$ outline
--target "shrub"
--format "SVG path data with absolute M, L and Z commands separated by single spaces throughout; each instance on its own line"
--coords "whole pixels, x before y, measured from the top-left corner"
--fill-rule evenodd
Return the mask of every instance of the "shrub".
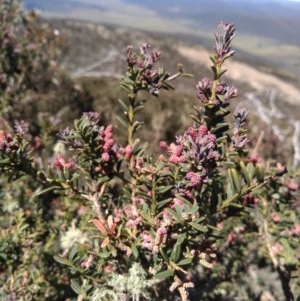
M 273 167 L 252 156 L 247 148 L 246 111 L 238 106 L 233 114 L 234 124 L 227 122 L 231 100 L 237 96 L 237 90 L 223 81 L 223 63 L 234 54 L 231 45 L 235 30 L 234 25 L 221 23 L 216 34 L 215 54 L 211 56 L 213 79 L 205 78 L 197 83 L 198 105 L 194 106 L 193 124 L 170 143 L 160 141 L 161 154 L 148 154 L 146 137 L 138 137 L 139 130 L 143 125 L 143 111 L 146 101 L 139 94 L 145 91 L 151 95 L 149 101 L 156 101 L 161 90 L 172 90 L 171 81 L 186 75 L 179 64 L 177 74 L 171 75 L 162 68 L 157 67 L 161 53 L 144 42 L 136 52 L 132 46 L 127 47 L 127 71 L 120 83 L 128 98 L 118 100 L 124 112 L 116 126 L 102 122 L 99 113 L 87 112 L 74 121 L 74 125 L 58 132 L 61 143 L 49 165 L 45 169 L 38 148 L 28 133 L 28 124 L 23 121 L 15 122 L 14 134 L 0 130 L 0 169 L 3 175 L 1 190 L 3 197 L 1 209 L 6 215 L 1 218 L 1 278 L 8 280 L 1 292 L 4 298 L 18 300 L 64 300 L 72 295 L 66 288 L 72 288 L 78 295 L 77 300 L 176 300 L 179 296 L 183 300 L 229 300 L 233 298 L 252 299 L 275 293 L 270 282 L 262 288 L 247 283 L 253 264 L 260 269 L 269 268 L 270 277 L 277 273 L 282 286 L 281 299 L 293 300 L 297 285 L 292 276 L 299 271 L 299 213 L 299 179 L 286 176 L 287 170 L 278 164 Z M 116 128 L 124 137 L 118 142 L 114 135 Z M 54 259 L 62 265 L 55 264 L 51 257 L 55 254 Z
M 54 136 L 52 130 L 58 131 L 57 125 L 65 126 L 81 115 L 81 110 L 90 110 L 91 96 L 73 81 L 59 66 L 58 62 L 66 46 L 64 35 L 46 23 L 33 12 L 24 12 L 19 0 L 0 0 L 0 7 L 0 110 L 1 114 L 0 123 L 1 127 L 11 131 L 15 119 L 24 119 L 30 122 L 30 133 L 34 135 L 47 136 Z M 43 124 L 50 118 L 51 126 Z

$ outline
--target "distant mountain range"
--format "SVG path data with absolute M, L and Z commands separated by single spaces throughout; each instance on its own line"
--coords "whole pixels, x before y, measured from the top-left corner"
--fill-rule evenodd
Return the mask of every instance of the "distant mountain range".
M 180 1 L 166 0 L 162 1 L 154 0 L 145 0 L 141 1 L 135 0 L 124 0 L 124 2 L 131 3 L 140 4 L 153 9 L 163 17 L 167 17 L 180 20 L 181 19 L 190 20 L 190 28 L 196 31 L 199 26 L 203 29 L 211 30 L 221 20 L 236 23 L 238 28 L 238 32 L 245 34 L 254 35 L 294 44 L 300 46 L 300 32 L 296 29 L 300 27 L 300 3 L 281 1 L 266 1 L 262 0 L 258 1 L 218 0 L 202 1 L 196 0 Z
M 195 41 L 211 39 L 212 33 L 220 21 L 236 23 L 238 38 L 235 45 L 243 52 L 262 57 L 266 60 L 270 60 L 283 67 L 287 66 L 297 74 L 300 74 L 300 2 L 277 0 L 157 0 L 55 0 L 48 1 L 34 0 L 24 0 L 25 7 L 29 9 L 39 9 L 45 16 L 58 17 L 66 17 L 102 23 L 118 25 L 140 29 L 161 32 L 193 36 Z
M 211 31 L 218 24 L 220 20 L 236 23 L 238 27 L 238 32 L 245 34 L 259 36 L 282 42 L 300 46 L 300 2 L 273 0 L 211 0 L 207 1 L 191 0 L 103 0 L 53 0 L 49 1 L 33 0 L 25 0 L 24 2 L 26 7 L 32 9 L 38 9 L 47 14 L 56 15 L 76 15 L 81 18 L 89 20 L 97 20 L 101 21 L 100 15 L 104 13 L 112 15 L 122 14 L 120 21 L 127 16 L 141 20 L 140 28 L 147 29 L 141 18 L 143 13 L 148 17 L 152 15 L 155 19 L 159 17 L 164 20 L 176 22 L 182 27 L 195 33 L 198 29 Z M 116 22 L 115 18 L 111 17 L 111 23 Z M 93 12 L 89 19 L 88 11 Z M 136 24 L 134 19 L 131 24 Z M 105 18 L 106 23 L 110 21 Z M 96 17 L 98 12 L 99 18 Z M 80 10 L 82 14 L 80 17 Z

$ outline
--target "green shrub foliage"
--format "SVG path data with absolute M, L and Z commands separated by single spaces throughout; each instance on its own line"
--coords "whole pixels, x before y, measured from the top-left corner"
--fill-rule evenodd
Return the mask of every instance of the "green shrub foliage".
M 12 115 L 12 111 L 16 109 L 21 102 L 25 100 L 30 89 L 40 90 L 49 85 L 52 79 L 53 70 L 55 69 L 55 62 L 58 52 L 58 47 L 59 42 L 51 30 L 39 21 L 34 13 L 24 14 L 18 1 L 7 1 L 1 0 L 0 5 L 1 12 L 0 15 L 1 20 L 0 43 L 1 46 L 0 55 L 1 60 L 0 69 L 1 94 L 0 111 L 6 118 L 11 119 Z
M 231 113 L 230 104 L 238 95 L 237 89 L 224 82 L 224 62 L 235 54 L 230 45 L 235 33 L 235 25 L 221 23 L 215 33 L 215 51 L 211 58 L 212 79 L 204 78 L 196 85 L 196 99 L 190 126 L 170 143 L 160 141 L 161 154 L 149 154 L 147 137 L 139 137 L 139 130 L 143 125 L 143 109 L 147 104 L 140 92 L 150 93 L 148 101 L 159 101 L 160 90 L 173 90 L 172 82 L 186 75 L 181 64 L 173 75 L 158 66 L 161 53 L 146 42 L 136 51 L 131 45 L 127 47 L 127 71 L 119 84 L 128 97 L 118 100 L 124 114 L 118 116 L 119 124 L 105 124 L 97 112 L 87 112 L 74 121 L 74 125 L 58 132 L 59 141 L 56 145 L 44 144 L 49 148 L 47 158 L 42 157 L 38 141 L 47 141 L 47 135 L 42 139 L 33 139 L 28 130 L 30 125 L 24 121 L 14 121 L 14 131 L 0 129 L 1 211 L 0 262 L 0 300 L 239 300 L 276 300 L 294 300 L 299 291 L 299 236 L 300 232 L 299 209 L 299 172 L 290 173 L 278 163 L 266 162 L 249 150 L 246 126 L 247 111 L 240 107 Z M 43 59 L 45 44 L 31 40 L 38 39 L 38 33 L 31 30 L 40 28 L 31 19 L 31 14 L 21 18 L 19 6 L 1 1 L 1 16 L 4 21 L 1 34 L 1 103 L 2 119 L 10 121 L 9 113 L 24 97 L 29 88 L 24 82 L 31 81 L 48 60 Z M 5 26 L 22 23 L 18 31 L 8 32 Z M 115 130 L 120 132 L 121 139 L 116 139 Z

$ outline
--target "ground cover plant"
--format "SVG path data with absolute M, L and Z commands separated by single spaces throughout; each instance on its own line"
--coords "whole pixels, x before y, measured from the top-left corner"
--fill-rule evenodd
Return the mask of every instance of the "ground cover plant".
M 145 42 L 137 50 L 129 45 L 126 51 L 127 71 L 121 80 L 120 86 L 124 93 L 118 102 L 123 112 L 115 125 L 104 121 L 98 112 L 86 112 L 70 126 L 57 132 L 57 139 L 40 131 L 39 135 L 34 134 L 25 120 L 14 120 L 8 113 L 14 109 L 15 92 L 20 101 L 30 85 L 24 82 L 21 91 L 13 87 L 17 77 L 19 83 L 27 74 L 27 64 L 17 70 L 11 68 L 15 63 L 6 57 L 12 51 L 1 48 L 1 79 L 12 78 L 2 84 L 0 98 L 4 126 L 0 131 L 1 206 L 0 267 L 0 297 L 5 300 L 231 300 L 295 300 L 299 294 L 299 236 L 300 232 L 299 171 L 289 170 L 278 162 L 266 161 L 249 148 L 246 124 L 248 112 L 239 106 L 232 112 L 229 105 L 238 97 L 238 90 L 224 81 L 224 62 L 234 55 L 231 44 L 235 34 L 235 25 L 228 23 L 220 23 L 215 33 L 214 53 L 211 57 L 212 79 L 206 77 L 198 81 L 195 91 L 195 102 L 190 126 L 170 142 L 160 141 L 160 153 L 149 153 L 147 138 L 139 135 L 148 101 L 158 102 L 161 89 L 171 92 L 177 81 L 187 75 L 180 63 L 175 73 L 171 74 L 159 66 L 161 52 Z M 17 55 L 26 51 L 10 41 L 19 38 L 2 32 L 1 43 L 12 48 Z M 0 2 L 14 17 L 24 17 L 15 2 Z M 15 22 L 7 21 L 6 26 L 12 26 Z

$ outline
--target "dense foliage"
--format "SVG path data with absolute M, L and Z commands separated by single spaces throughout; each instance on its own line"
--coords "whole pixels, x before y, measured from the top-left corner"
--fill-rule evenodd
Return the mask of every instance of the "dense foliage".
M 173 90 L 172 82 L 186 75 L 179 64 L 177 73 L 172 75 L 158 65 L 162 53 L 144 42 L 137 51 L 128 45 L 126 55 L 127 71 L 119 84 L 127 97 L 118 100 L 123 112 L 115 125 L 104 122 L 98 112 L 86 112 L 70 126 L 57 132 L 57 139 L 49 134 L 49 129 L 57 116 L 51 114 L 48 124 L 33 133 L 28 122 L 13 113 L 36 87 L 46 81 L 53 82 L 52 61 L 56 52 L 55 35 L 42 27 L 32 14 L 24 15 L 16 1 L 1 1 L 1 84 L 0 97 L 2 126 L 0 130 L 0 212 L 0 284 L 1 300 L 221 300 L 295 300 L 299 292 L 299 246 L 300 224 L 299 171 L 289 171 L 279 163 L 265 160 L 249 149 L 246 125 L 248 113 L 239 106 L 231 113 L 230 104 L 238 96 L 237 89 L 224 81 L 224 62 L 235 54 L 230 45 L 236 31 L 233 24 L 220 24 L 215 34 L 215 52 L 211 57 L 213 77 L 200 79 L 196 88 L 196 100 L 190 126 L 170 142 L 160 141 L 161 154 L 152 154 L 148 149 L 147 137 L 139 136 L 139 130 L 144 125 L 143 110 L 147 103 L 141 95 L 149 94 L 148 101 L 157 102 L 161 90 Z

